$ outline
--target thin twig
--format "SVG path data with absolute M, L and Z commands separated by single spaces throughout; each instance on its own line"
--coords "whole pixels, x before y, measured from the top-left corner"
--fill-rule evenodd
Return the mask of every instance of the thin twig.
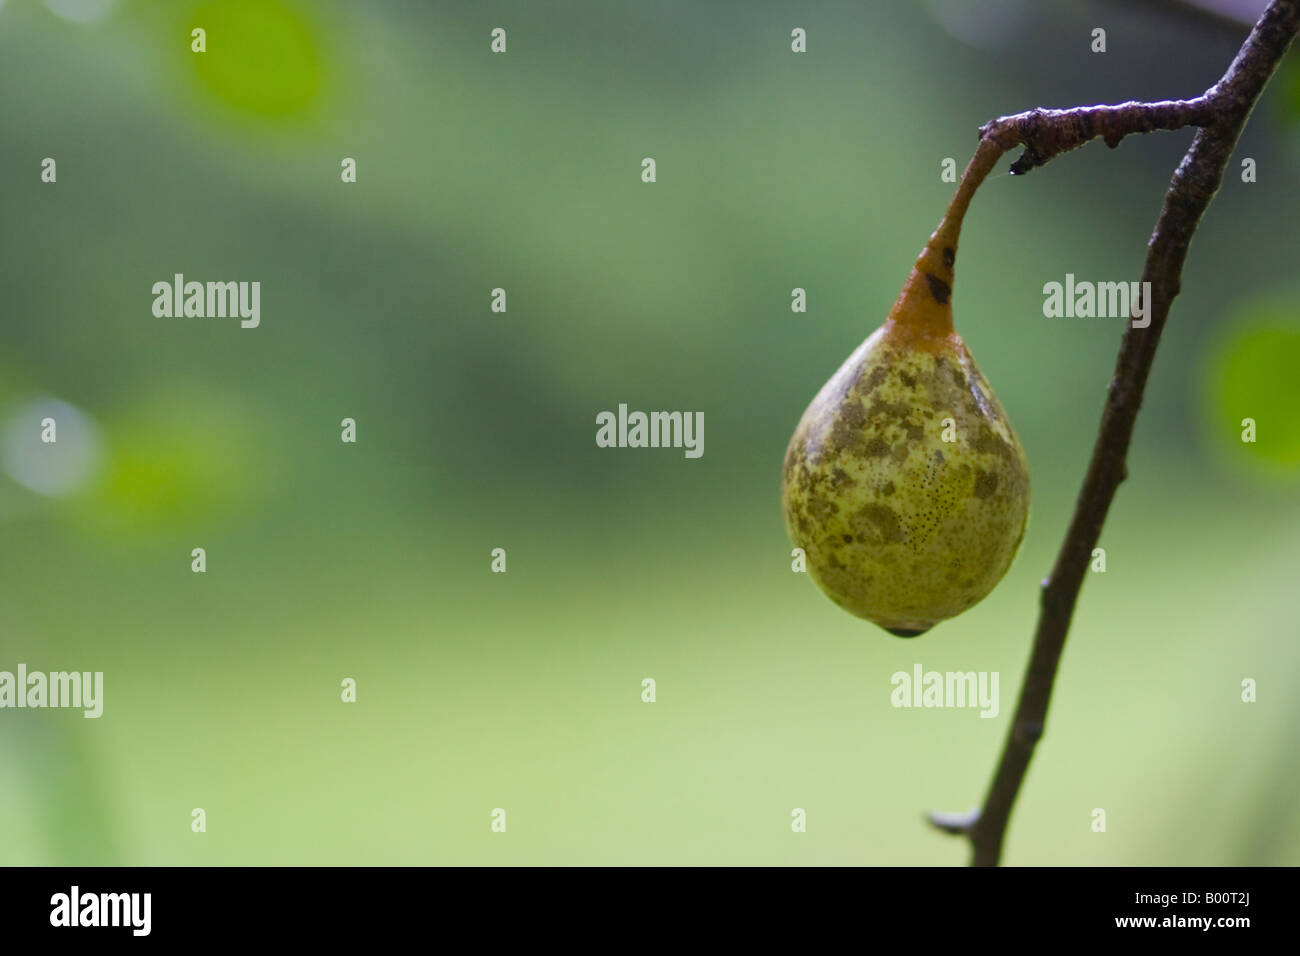
M 1128 134 L 1193 126 L 1200 127 L 1171 181 L 1151 239 L 1141 280 L 1150 283 L 1149 326 L 1127 324 L 1090 462 L 1069 528 L 1050 576 L 1042 582 L 1041 611 L 1017 707 L 981 811 L 964 816 L 931 814 L 931 822 L 943 831 L 968 836 L 973 846 L 972 866 L 997 866 L 1012 809 L 1044 727 L 1058 666 L 1081 585 L 1117 487 L 1127 476 L 1126 457 L 1159 339 L 1180 284 L 1188 248 L 1202 216 L 1218 189 L 1236 142 L 1259 97 L 1300 28 L 1300 0 L 1272 0 L 1221 80 L 1199 97 L 1189 100 L 1031 111 L 994 120 L 980 129 L 981 142 L 953 201 L 963 206 L 1002 152 L 1021 146 L 1025 149 L 1010 171 L 1022 174 L 1100 135 L 1112 147 Z

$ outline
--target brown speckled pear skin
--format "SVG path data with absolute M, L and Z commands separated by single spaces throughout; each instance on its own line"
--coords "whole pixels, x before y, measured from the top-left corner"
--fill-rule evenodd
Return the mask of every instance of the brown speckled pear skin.
M 955 236 L 940 229 L 924 251 L 886 322 L 850 356 L 812 401 L 795 430 L 785 457 L 782 486 L 785 521 L 792 542 L 806 551 L 808 571 L 821 589 L 841 607 L 899 636 L 912 637 L 969 608 L 988 595 L 1008 570 L 1024 534 L 1029 512 L 1029 476 L 1025 454 L 1006 415 L 951 322 L 952 265 L 955 258 Z

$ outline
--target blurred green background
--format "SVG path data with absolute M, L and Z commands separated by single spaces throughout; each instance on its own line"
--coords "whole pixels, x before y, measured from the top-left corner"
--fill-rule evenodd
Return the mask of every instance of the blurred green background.
M 1092 145 L 1020 180 L 1000 173 L 981 188 L 964 231 L 955 302 L 957 324 L 1019 431 L 1033 470 L 1034 510 L 1020 557 L 992 597 L 917 641 L 900 641 L 834 607 L 791 563 L 777 495 L 784 444 L 815 390 L 882 319 L 952 193 L 939 164 L 965 165 L 984 120 L 1031 107 L 1195 95 L 1221 74 L 1246 30 L 1166 3 L 553 3 L 9 1 L 0 5 L 0 270 L 6 315 L 0 325 L 0 554 L 0 669 L 103 670 L 106 712 L 0 711 L 0 861 L 11 864 L 959 864 L 966 846 L 925 828 L 924 809 L 963 810 L 980 802 L 1014 707 L 1038 600 L 1086 465 L 1121 331 L 1119 319 L 1044 319 L 1045 281 L 1138 279 L 1150 227 L 1190 131 Z M 1300 559 L 1300 286 L 1294 271 L 1300 81 L 1291 69 L 1260 105 L 1196 242 L 1139 421 L 1129 472 L 1104 531 L 1108 572 L 1087 577 L 1049 721 L 1006 843 L 1008 864 L 1300 864 L 1297 588 Z M 595 447 L 595 413 L 619 406 L 705 412 L 705 454 Z M 194 280 L 260 280 L 262 324 L 153 317 L 151 284 L 179 272 Z M 1001 672 L 1001 714 L 891 708 L 891 673 L 924 669 Z M 58 447 L 39 444 L 39 421 L 56 409 Z M 1256 158 L 1259 181 L 1242 184 L 1236 163 Z M 358 183 L 340 183 L 341 158 L 357 159 Z M 340 442 L 341 418 L 357 419 L 358 444 Z M 508 549 L 508 573 L 489 572 L 494 547 Z M 1239 441 L 1242 417 L 1258 421 L 1258 443 Z M 792 288 L 808 289 L 808 313 L 791 313 Z M 207 53 L 190 53 L 192 27 L 207 29 Z M 340 702 L 342 678 L 358 680 L 358 702 Z M 1258 680 L 1258 703 L 1240 702 L 1242 679 Z M 1108 53 L 1088 50 L 1096 26 L 1108 30 Z M 790 52 L 792 28 L 807 30 L 808 53 Z M 507 54 L 488 51 L 496 26 L 507 29 Z M 57 159 L 57 184 L 39 181 L 45 156 Z M 508 312 L 489 311 L 494 287 L 507 289 Z M 190 572 L 190 549 L 202 546 L 208 573 Z M 808 811 L 807 833 L 790 832 L 794 807 Z M 645 156 L 657 160 L 658 182 L 640 182 Z M 192 808 L 205 808 L 207 833 L 191 833 Z M 507 833 L 490 832 L 495 807 L 508 811 Z M 1092 808 L 1107 811 L 1107 833 L 1091 832 Z M 657 703 L 641 702 L 644 677 L 657 680 Z

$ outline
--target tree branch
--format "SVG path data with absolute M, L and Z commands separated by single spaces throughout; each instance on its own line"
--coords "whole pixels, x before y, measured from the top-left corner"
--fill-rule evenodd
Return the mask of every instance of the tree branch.
M 1189 245 L 1205 211 L 1215 195 L 1240 134 L 1262 92 L 1300 28 L 1300 0 L 1272 0 L 1223 77 L 1203 95 L 1189 100 L 1031 111 L 994 120 L 980 129 L 980 144 L 952 203 L 963 212 L 975 189 L 1004 152 L 1022 145 L 1024 152 L 1012 166 L 1011 173 L 1022 174 L 1098 136 L 1114 147 L 1127 134 L 1194 126 L 1201 127 L 1172 178 L 1150 240 L 1142 280 L 1150 283 L 1149 326 L 1137 327 L 1127 322 L 1090 462 L 1069 528 L 1050 576 L 1042 582 L 1040 615 L 1018 704 L 982 810 L 965 815 L 931 814 L 931 822 L 942 831 L 968 836 L 973 848 L 972 866 L 997 865 L 1010 816 L 1037 743 L 1042 736 L 1058 667 L 1080 587 L 1118 485 L 1127 477 L 1126 457 L 1159 339 L 1180 284 Z

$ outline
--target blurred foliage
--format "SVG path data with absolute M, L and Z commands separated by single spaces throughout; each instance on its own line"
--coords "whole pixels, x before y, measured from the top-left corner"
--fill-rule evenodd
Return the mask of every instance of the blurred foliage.
M 101 468 L 68 494 L 40 494 L 0 474 L 0 665 L 105 671 L 105 715 L 0 713 L 0 860 L 12 863 L 962 863 L 964 847 L 924 828 L 924 808 L 966 809 L 981 797 L 1012 711 L 1043 577 L 1070 516 L 1123 329 L 1114 319 L 1045 320 L 1041 287 L 1050 280 L 1136 280 L 1158 204 L 1190 132 L 1091 145 L 1021 179 L 995 174 L 968 216 L 954 296 L 957 324 L 1016 426 L 1033 468 L 1034 508 L 1021 556 L 992 597 L 916 642 L 898 641 L 836 609 L 791 567 L 777 496 L 784 444 L 809 399 L 884 315 L 951 194 L 940 162 L 966 163 L 980 122 L 1031 106 L 1189 95 L 1219 76 L 1241 36 L 1158 4 L 1004 4 L 996 37 L 949 4 L 608 3 L 275 2 L 126 0 L 95 22 L 72 22 L 33 2 L 0 6 L 0 173 L 6 188 L 0 264 L 8 317 L 0 327 L 0 422 L 47 396 L 79 408 L 104 446 Z M 1294 707 L 1279 703 L 1300 675 L 1294 573 L 1300 554 L 1296 497 L 1247 463 L 1296 461 L 1294 312 L 1242 301 L 1293 303 L 1297 152 L 1276 118 L 1281 86 L 1245 133 L 1238 156 L 1258 158 L 1257 184 L 1229 176 L 1197 239 L 1143 406 L 1128 472 L 1103 536 L 1109 568 L 1086 582 L 1049 724 L 1008 840 L 1009 863 L 1300 863 Z M 705 457 L 595 448 L 595 413 L 618 406 L 705 412 Z M 1001 672 L 1000 716 L 890 708 L 890 674 L 924 668 Z M 179 272 L 199 280 L 261 280 L 263 323 L 152 317 L 150 286 Z M 20 420 L 17 456 L 41 454 L 33 424 Z M 1087 49 L 1099 17 L 1109 25 L 1110 53 Z M 190 30 L 203 20 L 209 52 L 190 54 Z M 1244 416 L 1260 420 L 1258 445 L 1238 441 Z M 488 52 L 492 27 L 508 28 L 508 54 Z M 808 29 L 809 53 L 789 53 L 792 26 Z M 508 574 L 489 573 L 491 548 L 508 548 Z M 1259 704 L 1240 703 L 1242 678 L 1259 679 Z M 358 679 L 358 703 L 338 702 L 342 677 Z M 490 833 L 492 808 L 509 810 L 508 834 Z M 38 181 L 45 156 L 58 158 L 58 184 Z M 791 808 L 808 809 L 808 833 L 790 833 Z M 357 158 L 358 183 L 339 182 L 342 157 Z M 808 289 L 809 313 L 790 313 L 793 287 Z M 657 158 L 659 182 L 640 183 L 642 157 Z M 343 417 L 358 421 L 357 445 L 338 441 Z M 488 311 L 494 287 L 508 289 L 508 313 Z M 208 573 L 190 573 L 193 547 L 207 548 Z M 1108 810 L 1108 833 L 1089 831 L 1093 807 Z M 190 832 L 190 810 L 207 809 L 208 833 Z M 645 676 L 658 680 L 658 703 L 640 702 Z

